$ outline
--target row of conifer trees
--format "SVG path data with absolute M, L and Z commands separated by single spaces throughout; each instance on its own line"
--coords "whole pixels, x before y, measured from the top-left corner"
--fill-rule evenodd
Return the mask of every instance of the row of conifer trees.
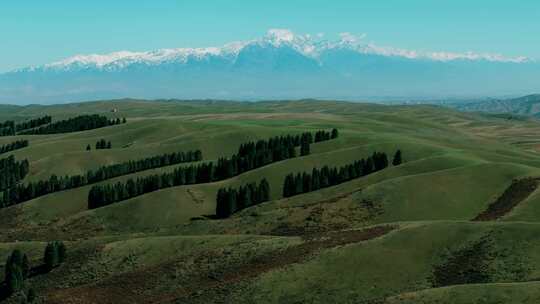
M 37 127 L 46 124 L 50 123 L 52 119 L 51 116 L 46 115 L 46 116 L 19 123 L 20 124 L 15 124 L 15 122 L 10 120 L 11 121 L 0 122 L 0 136 L 12 136 L 17 134 L 15 133 L 25 130 Z
M 311 173 L 306 172 L 294 174 L 288 174 L 285 178 L 283 185 L 283 197 L 290 197 L 296 195 L 313 191 L 332 186 L 358 178 L 365 176 L 383 169 L 388 166 L 388 156 L 383 152 L 375 152 L 365 159 L 361 159 L 350 164 L 339 167 L 335 167 L 331 168 L 325 165 L 322 169 L 314 168 Z M 401 164 L 401 151 L 399 150 L 394 154 L 393 164 L 397 165 Z
M 41 117 L 27 121 L 19 123 L 15 127 L 16 132 L 19 132 L 23 130 L 31 129 L 44 125 L 51 123 L 52 119 L 52 117 L 48 115 Z
M 217 193 L 216 202 L 216 216 L 219 218 L 226 218 L 236 212 L 251 206 L 253 206 L 270 200 L 270 186 L 267 180 L 263 178 L 258 185 L 255 183 L 249 183 L 236 189 L 232 188 L 220 188 Z
M 184 167 L 177 168 L 171 172 L 134 179 L 114 184 L 93 186 L 90 190 L 88 197 L 88 208 L 93 209 L 162 189 L 176 186 L 205 183 L 227 179 L 245 172 L 279 161 L 296 157 L 295 147 L 303 144 L 308 145 L 313 139 L 312 133 L 304 133 L 300 135 L 290 135 L 275 137 L 265 140 L 245 143 L 240 146 L 237 153 L 228 158 L 220 158 L 216 163 L 212 162 Z
M 120 118 L 113 119 L 109 119 L 104 116 L 96 114 L 91 115 L 83 115 L 59 121 L 37 128 L 31 129 L 23 131 L 18 134 L 28 134 L 35 135 L 50 134 L 65 133 L 81 131 L 94 129 L 104 127 L 121 124 L 126 122 L 126 119 L 120 120 Z
M 101 149 L 110 149 L 112 148 L 112 144 L 111 141 L 107 141 L 104 139 L 100 139 L 100 140 L 96 142 L 95 147 L 96 150 Z M 87 150 L 89 150 L 89 146 L 88 145 Z
M 96 170 L 89 170 L 85 174 L 60 177 L 53 175 L 47 180 L 43 181 L 31 182 L 14 186 L 11 184 L 9 189 L 5 189 L 2 196 L 0 196 L 0 208 L 20 203 L 48 194 L 59 191 L 76 188 L 103 181 L 108 179 L 141 171 L 177 164 L 202 160 L 202 152 L 199 150 L 184 152 L 175 152 L 142 159 L 134 161 L 130 161 L 112 165 L 103 166 Z
M 6 153 L 12 151 L 19 149 L 21 149 L 28 146 L 29 144 L 28 140 L 16 140 L 18 141 L 11 142 L 11 143 L 0 146 L 0 154 Z
M 13 155 L 6 158 L 0 159 L 0 191 L 5 191 L 11 187 L 15 186 L 18 183 L 28 174 L 29 170 L 29 163 L 26 159 L 22 161 L 17 161 Z M 2 201 L 0 198 L 0 206 L 2 206 Z

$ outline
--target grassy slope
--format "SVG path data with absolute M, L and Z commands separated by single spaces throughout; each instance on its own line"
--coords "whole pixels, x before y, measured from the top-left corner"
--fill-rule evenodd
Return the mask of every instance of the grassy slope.
M 221 251 L 241 238 L 245 254 L 259 247 L 261 241 L 268 250 L 300 242 L 297 238 L 273 238 L 266 244 L 264 236 L 282 226 L 305 229 L 332 229 L 357 228 L 379 223 L 414 221 L 427 221 L 402 224 L 401 229 L 379 239 L 327 250 L 307 262 L 264 274 L 248 287 L 251 295 L 260 302 L 297 301 L 344 302 L 356 299 L 381 298 L 428 288 L 432 264 L 445 247 L 452 248 L 495 229 L 502 249 L 519 247 L 531 270 L 526 278 L 533 279 L 540 275 L 540 258 L 537 254 L 540 212 L 537 204 L 540 194 L 535 193 L 503 219 L 506 223 L 466 223 L 484 209 L 518 176 L 539 176 L 540 158 L 530 142 L 536 138 L 540 125 L 532 120 L 512 121 L 490 116 L 470 114 L 429 106 L 405 106 L 391 107 L 363 104 L 303 101 L 291 102 L 267 102 L 254 104 L 202 102 L 165 102 L 113 101 L 48 107 L 34 106 L 9 109 L 12 116 L 18 119 L 47 113 L 59 118 L 72 116 L 82 112 L 110 115 L 110 108 L 119 108 L 119 115 L 128 117 L 129 122 L 124 125 L 77 133 L 40 136 L 23 136 L 31 141 L 31 147 L 13 152 L 17 158 L 28 158 L 31 162 L 31 173 L 27 180 L 38 180 L 53 174 L 77 174 L 97 166 L 179 150 L 202 149 L 205 159 L 209 160 L 232 154 L 242 142 L 276 135 L 336 127 L 341 131 L 339 140 L 312 145 L 312 155 L 273 164 L 222 182 L 165 189 L 97 210 L 86 211 L 87 187 L 53 194 L 10 208 L 0 210 L 0 216 L 6 219 L 2 226 L 8 232 L 2 237 L 11 240 L 25 238 L 24 231 L 37 230 L 29 239 L 44 240 L 57 236 L 69 238 L 103 236 L 98 240 L 74 241 L 69 247 L 82 248 L 100 245 L 99 256 L 87 261 L 91 273 L 106 273 L 92 279 L 98 281 L 110 276 L 111 270 L 130 271 L 153 265 L 167 258 L 179 259 L 206 251 Z M 345 164 L 370 154 L 374 150 L 392 152 L 398 147 L 403 149 L 406 163 L 338 186 L 286 199 L 280 197 L 282 180 L 287 173 L 309 170 L 314 166 Z M 215 193 L 219 187 L 240 185 L 246 182 L 260 180 L 264 175 L 270 182 L 274 201 L 250 208 L 225 221 L 190 221 L 191 218 L 213 213 Z M 43 242 L 0 243 L 0 253 L 5 256 L 13 246 L 20 246 L 38 260 Z M 430 303 L 447 299 L 449 294 L 437 289 L 419 292 L 418 296 Z M 113 141 L 114 150 L 85 152 L 84 148 L 102 138 Z M 171 170 L 172 166 L 114 179 L 109 182 Z M 39 279 L 34 284 L 45 290 L 45 281 Z M 0 137 L 0 144 L 12 141 L 13 137 Z M 376 212 L 365 206 L 366 201 L 373 202 Z M 483 287 L 473 287 L 481 298 Z M 177 234 L 191 234 L 197 237 L 181 237 Z
M 517 256 L 527 261 L 528 272 L 520 280 L 526 281 L 538 278 L 540 271 L 540 257 L 538 253 L 540 241 L 536 235 L 540 227 L 536 224 L 444 222 L 434 223 L 405 223 L 401 229 L 381 238 L 363 243 L 325 251 L 306 263 L 293 265 L 285 269 L 264 274 L 251 287 L 251 293 L 256 303 L 276 303 L 283 299 L 292 302 L 301 300 L 312 303 L 345 303 L 357 300 L 379 299 L 406 292 L 430 288 L 431 266 L 447 248 L 455 248 L 472 240 L 477 239 L 488 232 L 494 232 L 495 236 L 496 251 L 502 253 L 510 250 L 514 256 L 500 255 L 495 261 L 500 264 L 499 271 L 495 276 L 501 282 L 515 280 L 513 270 L 522 266 L 516 262 Z
M 491 303 L 489 304 L 531 304 L 540 302 L 540 282 L 526 282 L 524 283 L 504 283 L 482 284 L 475 284 L 432 289 L 416 292 L 408 293 L 388 299 L 385 303 L 390 304 L 426 304 L 430 303 L 449 304 L 453 304 L 457 303 L 462 304 Z

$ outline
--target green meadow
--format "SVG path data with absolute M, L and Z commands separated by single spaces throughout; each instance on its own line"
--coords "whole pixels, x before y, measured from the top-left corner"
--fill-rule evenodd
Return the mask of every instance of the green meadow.
M 538 303 L 540 299 L 540 190 L 535 189 L 500 218 L 484 222 L 471 221 L 498 199 L 515 180 L 540 176 L 540 121 L 524 117 L 510 120 L 503 116 L 461 112 L 429 105 L 394 106 L 315 100 L 261 102 L 144 100 L 116 100 L 50 106 L 0 106 L 0 120 L 22 121 L 48 114 L 56 121 L 84 114 L 100 114 L 111 118 L 126 117 L 128 123 L 86 131 L 46 135 L 21 135 L 0 137 L 0 146 L 21 139 L 29 140 L 30 146 L 1 155 L 29 160 L 30 171 L 21 183 L 36 182 L 52 176 L 76 175 L 103 166 L 177 151 L 202 150 L 203 163 L 234 155 L 242 143 L 283 135 L 339 129 L 339 138 L 311 144 L 311 154 L 278 161 L 221 181 L 163 189 L 88 211 L 88 192 L 93 185 L 52 193 L 0 210 L 0 269 L 13 249 L 26 253 L 32 266 L 40 266 L 47 241 L 60 240 L 67 245 L 67 260 L 52 271 L 27 278 L 26 282 L 44 303 L 461 303 Z M 284 199 L 282 182 L 289 173 L 310 172 L 314 167 L 346 165 L 381 151 L 392 157 L 399 148 L 403 154 L 403 163 L 334 186 Z M 237 187 L 266 178 L 270 185 L 270 201 L 241 210 L 229 218 L 215 220 L 216 198 L 219 188 Z M 191 162 L 147 170 L 102 181 L 98 186 L 170 172 Z M 96 150 L 92 147 L 101 139 L 112 142 L 112 149 Z M 465 264 L 469 272 L 457 268 Z M 5 300 L 17 304 L 14 297 Z

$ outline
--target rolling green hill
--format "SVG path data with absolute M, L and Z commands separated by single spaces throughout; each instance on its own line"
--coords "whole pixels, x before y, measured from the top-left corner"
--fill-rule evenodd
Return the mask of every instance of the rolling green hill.
M 30 171 L 21 183 L 42 181 L 54 174 L 59 176 L 82 174 L 97 167 L 173 152 L 201 149 L 204 163 L 233 155 L 242 143 L 277 136 L 338 128 L 339 138 L 311 144 L 311 154 L 283 160 L 219 181 L 166 188 L 100 208 L 88 210 L 88 194 L 92 185 L 56 192 L 0 210 L 0 266 L 15 248 L 27 254 L 35 273 L 25 280 L 25 289 L 32 288 L 43 303 L 487 303 L 538 303 L 540 270 L 540 191 L 535 188 L 520 196 L 510 187 L 515 180 L 540 176 L 540 122 L 532 118 L 516 120 L 497 115 L 467 113 L 429 105 L 395 106 L 311 100 L 246 103 L 229 101 L 115 100 L 51 106 L 1 107 L 0 119 L 22 121 L 48 114 L 54 121 L 84 114 L 100 114 L 111 118 L 126 117 L 128 123 L 80 132 L 46 135 L 0 136 L 0 146 L 25 138 L 31 145 L 0 155 L 30 162 Z M 324 166 L 337 167 L 370 156 L 374 151 L 385 152 L 391 159 L 396 149 L 402 150 L 404 163 L 335 186 L 283 199 L 283 182 L 286 175 Z M 266 178 L 270 185 L 270 201 L 240 211 L 226 219 L 215 219 L 216 195 L 220 188 L 237 187 Z M 50 241 L 61 240 L 67 245 L 67 260 L 49 272 L 39 272 L 45 246 Z M 505 192 L 509 198 L 526 197 L 513 202 L 516 206 L 495 220 L 472 221 L 477 216 L 499 201 Z M 193 162 L 146 170 L 101 181 L 98 186 L 170 172 Z M 101 139 L 112 142 L 112 149 L 85 151 Z M 18 303 L 17 295 L 4 299 L 8 303 Z

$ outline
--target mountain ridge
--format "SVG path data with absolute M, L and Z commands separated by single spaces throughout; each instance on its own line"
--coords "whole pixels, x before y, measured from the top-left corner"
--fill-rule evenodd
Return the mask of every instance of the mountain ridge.
M 368 96 L 425 97 L 443 98 L 450 96 L 486 96 L 521 95 L 540 90 L 540 84 L 536 80 L 540 74 L 540 63 L 520 57 L 510 58 L 499 55 L 465 53 L 461 54 L 440 52 L 426 53 L 400 49 L 380 47 L 345 34 L 339 41 L 328 41 L 305 35 L 298 35 L 286 30 L 273 30 L 261 39 L 228 44 L 220 48 L 202 48 L 170 49 L 148 52 L 118 52 L 107 55 L 80 55 L 52 64 L 22 69 L 0 75 L 0 102 L 20 104 L 37 103 L 58 103 L 130 97 L 149 99 L 171 98 L 188 99 L 290 99 L 309 98 L 353 100 L 364 99 Z

